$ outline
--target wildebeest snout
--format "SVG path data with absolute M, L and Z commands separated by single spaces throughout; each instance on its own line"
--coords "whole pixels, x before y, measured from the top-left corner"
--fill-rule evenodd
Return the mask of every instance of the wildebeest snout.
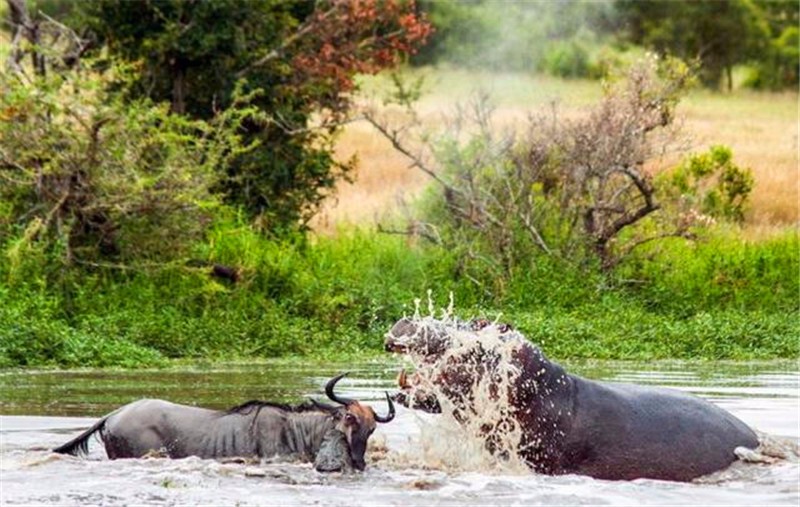
M 314 465 L 316 470 L 320 472 L 347 472 L 355 468 L 359 470 L 364 470 L 364 464 L 359 468 L 350 455 L 350 451 L 346 437 L 343 433 L 333 428 L 326 433 L 319 451 L 317 454 Z

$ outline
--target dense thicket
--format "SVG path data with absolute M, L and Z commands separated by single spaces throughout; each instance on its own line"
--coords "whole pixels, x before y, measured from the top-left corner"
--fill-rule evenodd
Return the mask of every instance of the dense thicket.
M 305 224 L 328 193 L 352 168 L 352 162 L 339 162 L 333 158 L 333 136 L 347 116 L 356 73 L 373 73 L 393 65 L 426 39 L 429 25 L 413 13 L 413 3 L 371 0 L 362 2 L 291 0 L 273 0 L 190 2 L 176 0 L 134 1 L 101 0 L 78 3 L 72 22 L 95 38 L 97 51 L 136 65 L 134 81 L 126 92 L 133 98 L 147 97 L 157 102 L 169 102 L 174 113 L 196 119 L 208 119 L 231 106 L 238 83 L 242 93 L 253 93 L 249 103 L 260 111 L 241 126 L 241 133 L 252 149 L 240 154 L 219 167 L 215 190 L 229 203 L 244 209 L 265 231 L 279 231 Z
M 201 252 L 209 258 L 243 268 L 237 284 L 209 277 L 207 269 L 178 265 L 154 271 L 100 271 L 62 285 L 50 285 L 35 277 L 9 284 L 9 265 L 0 263 L 0 331 L 0 367 L 20 365 L 103 366 L 137 366 L 157 364 L 170 357 L 227 360 L 298 355 L 322 358 L 375 357 L 382 353 L 383 335 L 399 317 L 415 312 L 414 298 L 422 298 L 421 311 L 428 312 L 426 292 L 431 289 L 434 308 L 446 308 L 452 291 L 457 313 L 463 317 L 483 315 L 512 323 L 553 357 L 631 359 L 758 359 L 798 357 L 800 325 L 797 304 L 800 243 L 794 231 L 761 242 L 742 242 L 736 230 L 718 231 L 704 242 L 669 241 L 626 264 L 613 276 L 603 276 L 592 270 L 580 271 L 557 260 L 544 258 L 501 281 L 485 263 L 475 262 L 466 272 L 458 253 L 443 247 L 420 247 L 404 238 L 353 232 L 312 242 L 268 240 L 242 222 L 219 220 Z M 17 268 L 38 272 L 37 258 L 25 257 Z
M 273 236 L 303 228 L 321 201 L 353 165 L 333 159 L 333 137 L 349 115 L 356 74 L 373 73 L 393 65 L 423 42 L 431 28 L 409 2 L 288 2 L 275 0 L 200 2 L 169 0 L 134 2 L 110 0 L 77 3 L 67 17 L 74 30 L 42 12 L 29 13 L 23 0 L 9 0 L 9 20 L 12 32 L 6 72 L 0 76 L 2 195 L 4 203 L 0 217 L 0 238 L 13 243 L 15 253 L 36 248 L 64 266 L 108 261 L 124 269 L 134 260 L 162 263 L 187 257 L 189 245 L 200 239 L 220 203 L 246 214 L 257 229 Z

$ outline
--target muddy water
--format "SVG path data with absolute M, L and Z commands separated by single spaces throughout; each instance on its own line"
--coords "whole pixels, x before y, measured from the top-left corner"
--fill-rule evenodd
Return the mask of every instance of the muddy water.
M 88 458 L 59 457 L 46 450 L 65 441 L 115 407 L 140 397 L 157 397 L 221 409 L 254 398 L 289 402 L 320 393 L 324 383 L 333 373 L 350 369 L 352 379 L 341 381 L 342 395 L 369 400 L 379 412 L 385 412 L 382 390 L 391 389 L 398 362 L 322 366 L 295 362 L 271 362 L 254 365 L 194 366 L 176 370 L 121 372 L 101 371 L 0 373 L 0 504 L 79 505 L 120 505 L 143 504 L 172 505 L 581 505 L 798 505 L 800 501 L 800 467 L 795 458 L 768 463 L 737 463 L 730 469 L 689 484 L 647 480 L 612 482 L 577 476 L 547 477 L 493 467 L 470 458 L 470 445 L 456 429 L 441 426 L 437 415 L 422 415 L 399 407 L 396 420 L 379 428 L 372 440 L 366 473 L 318 475 L 307 463 L 236 464 L 191 458 L 180 460 L 152 459 L 107 461 L 101 445 L 93 442 Z M 781 449 L 796 447 L 800 434 L 800 376 L 796 363 L 656 363 L 640 364 L 604 362 L 566 365 L 570 371 L 592 378 L 674 387 L 708 398 L 767 435 L 766 439 Z

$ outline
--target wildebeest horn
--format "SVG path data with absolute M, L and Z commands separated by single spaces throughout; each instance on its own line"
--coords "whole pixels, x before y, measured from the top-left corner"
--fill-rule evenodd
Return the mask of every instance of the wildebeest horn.
M 340 379 L 349 374 L 349 372 L 345 372 L 329 380 L 325 387 L 325 391 L 328 398 L 335 402 L 339 403 L 343 405 L 347 405 L 353 402 L 353 400 L 347 398 L 339 397 L 334 393 L 334 388 L 336 384 Z
M 382 417 L 375 413 L 375 421 L 382 423 L 387 423 L 391 421 L 395 416 L 395 408 L 390 396 L 387 391 L 385 392 L 387 401 L 389 406 L 389 411 L 386 417 Z

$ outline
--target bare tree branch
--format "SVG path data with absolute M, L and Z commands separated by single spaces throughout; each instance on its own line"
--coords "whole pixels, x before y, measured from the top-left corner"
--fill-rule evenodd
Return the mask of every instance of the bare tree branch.
M 411 167 L 416 167 L 436 181 L 443 187 L 449 191 L 459 195 L 463 194 L 445 181 L 433 170 L 417 155 L 413 154 L 401 141 L 396 131 L 391 131 L 388 127 L 377 120 L 371 113 L 364 114 L 364 119 L 380 132 L 385 138 L 391 142 L 393 148 L 408 158 L 411 162 Z

